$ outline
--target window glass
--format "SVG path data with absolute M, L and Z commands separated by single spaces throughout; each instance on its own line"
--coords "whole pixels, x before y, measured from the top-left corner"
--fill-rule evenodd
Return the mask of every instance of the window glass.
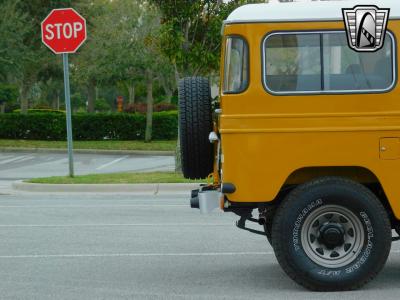
M 224 87 L 224 93 L 238 93 L 243 91 L 246 89 L 248 82 L 248 47 L 246 43 L 242 38 L 236 37 L 228 37 L 226 45 L 225 70 Z
M 349 48 L 348 45 L 346 34 L 342 33 L 323 34 L 324 81 L 324 90 L 331 91 L 366 90 L 383 90 L 389 87 L 393 81 L 392 56 L 392 40 L 388 35 L 386 38 L 384 48 L 376 52 L 357 52 Z
M 269 89 L 276 92 L 283 91 L 289 92 L 298 91 L 320 91 L 321 87 L 320 34 L 304 34 L 300 35 L 290 34 L 286 35 L 274 35 L 268 38 L 266 45 L 266 82 Z
M 275 34 L 267 38 L 265 42 L 265 82 L 268 89 L 273 92 L 289 93 L 296 92 L 319 92 L 374 91 L 389 89 L 394 80 L 393 73 L 393 46 L 392 38 L 387 34 L 384 47 L 376 52 L 356 52 L 348 47 L 346 32 L 330 32 L 328 33 Z

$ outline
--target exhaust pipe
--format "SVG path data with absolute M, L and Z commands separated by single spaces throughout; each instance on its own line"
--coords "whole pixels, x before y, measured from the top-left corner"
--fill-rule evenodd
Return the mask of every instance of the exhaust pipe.
M 191 195 L 190 204 L 191 208 L 201 209 L 200 208 L 199 200 L 198 193 L 199 195 L 199 190 L 192 190 Z

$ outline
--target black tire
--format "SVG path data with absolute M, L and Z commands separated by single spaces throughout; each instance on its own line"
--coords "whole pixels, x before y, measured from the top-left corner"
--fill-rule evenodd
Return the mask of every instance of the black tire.
M 273 246 L 272 241 L 272 226 L 271 222 L 267 222 L 269 223 L 264 224 L 264 231 L 266 235 L 268 241 L 271 246 Z
M 185 178 L 192 179 L 203 179 L 213 172 L 214 152 L 213 146 L 209 140 L 209 133 L 213 130 L 212 111 L 210 85 L 208 79 L 200 77 L 183 78 L 179 83 L 179 107 L 180 143 L 182 166 L 182 170 Z
M 302 185 L 293 190 L 286 198 L 278 209 L 273 222 L 272 234 L 273 246 L 278 262 L 289 277 L 299 284 L 308 289 L 316 291 L 341 291 L 358 289 L 376 277 L 385 264 L 390 251 L 391 243 L 391 227 L 387 212 L 377 197 L 365 186 L 347 179 L 335 177 L 326 177 Z M 328 244 L 328 248 L 324 248 L 329 238 L 326 234 L 327 226 L 331 226 L 337 226 L 341 235 L 335 235 L 335 245 Z M 351 244 L 345 244 L 349 239 L 354 241 L 354 245 L 359 245 L 350 249 Z M 355 230 L 347 229 L 354 225 Z M 314 235 L 314 229 L 319 233 Z M 340 229 L 341 225 L 344 230 Z

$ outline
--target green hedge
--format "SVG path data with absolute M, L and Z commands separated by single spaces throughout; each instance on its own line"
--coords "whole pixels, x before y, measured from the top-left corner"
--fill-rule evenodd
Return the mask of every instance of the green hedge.
M 119 113 L 117 114 L 76 114 L 72 116 L 74 139 L 79 140 L 102 140 L 106 139 L 117 140 L 144 140 L 146 118 L 143 114 L 129 114 Z M 0 114 L 0 138 L 5 139 L 55 140 L 66 140 L 66 122 L 64 114 L 46 113 L 37 113 L 24 115 L 16 113 L 10 113 L 8 114 Z M 171 140 L 177 138 L 177 126 L 178 120 L 176 111 L 164 112 L 154 113 L 153 118 L 153 140 Z

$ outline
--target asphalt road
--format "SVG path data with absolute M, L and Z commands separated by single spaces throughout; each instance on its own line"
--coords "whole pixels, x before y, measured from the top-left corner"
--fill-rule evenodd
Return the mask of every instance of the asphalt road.
M 130 171 L 144 172 L 157 171 L 170 171 L 174 170 L 174 158 L 170 156 L 151 156 L 129 155 L 110 155 L 88 154 L 74 154 L 75 172 L 78 175 L 83 174 L 110 173 Z M 42 153 L 24 153 L 0 152 L 0 180 L 17 180 L 37 177 L 62 176 L 68 174 L 68 158 L 66 154 Z
M 320 294 L 306 291 L 289 280 L 279 267 L 270 247 L 264 238 L 236 229 L 233 225 L 236 219 L 233 214 L 216 213 L 205 217 L 188 207 L 186 197 L 141 197 L 125 195 L 40 195 L 16 194 L 0 196 L 0 299 L 243 299 L 397 299 L 400 292 L 400 245 L 395 243 L 388 264 L 380 276 L 363 290 L 349 293 Z

